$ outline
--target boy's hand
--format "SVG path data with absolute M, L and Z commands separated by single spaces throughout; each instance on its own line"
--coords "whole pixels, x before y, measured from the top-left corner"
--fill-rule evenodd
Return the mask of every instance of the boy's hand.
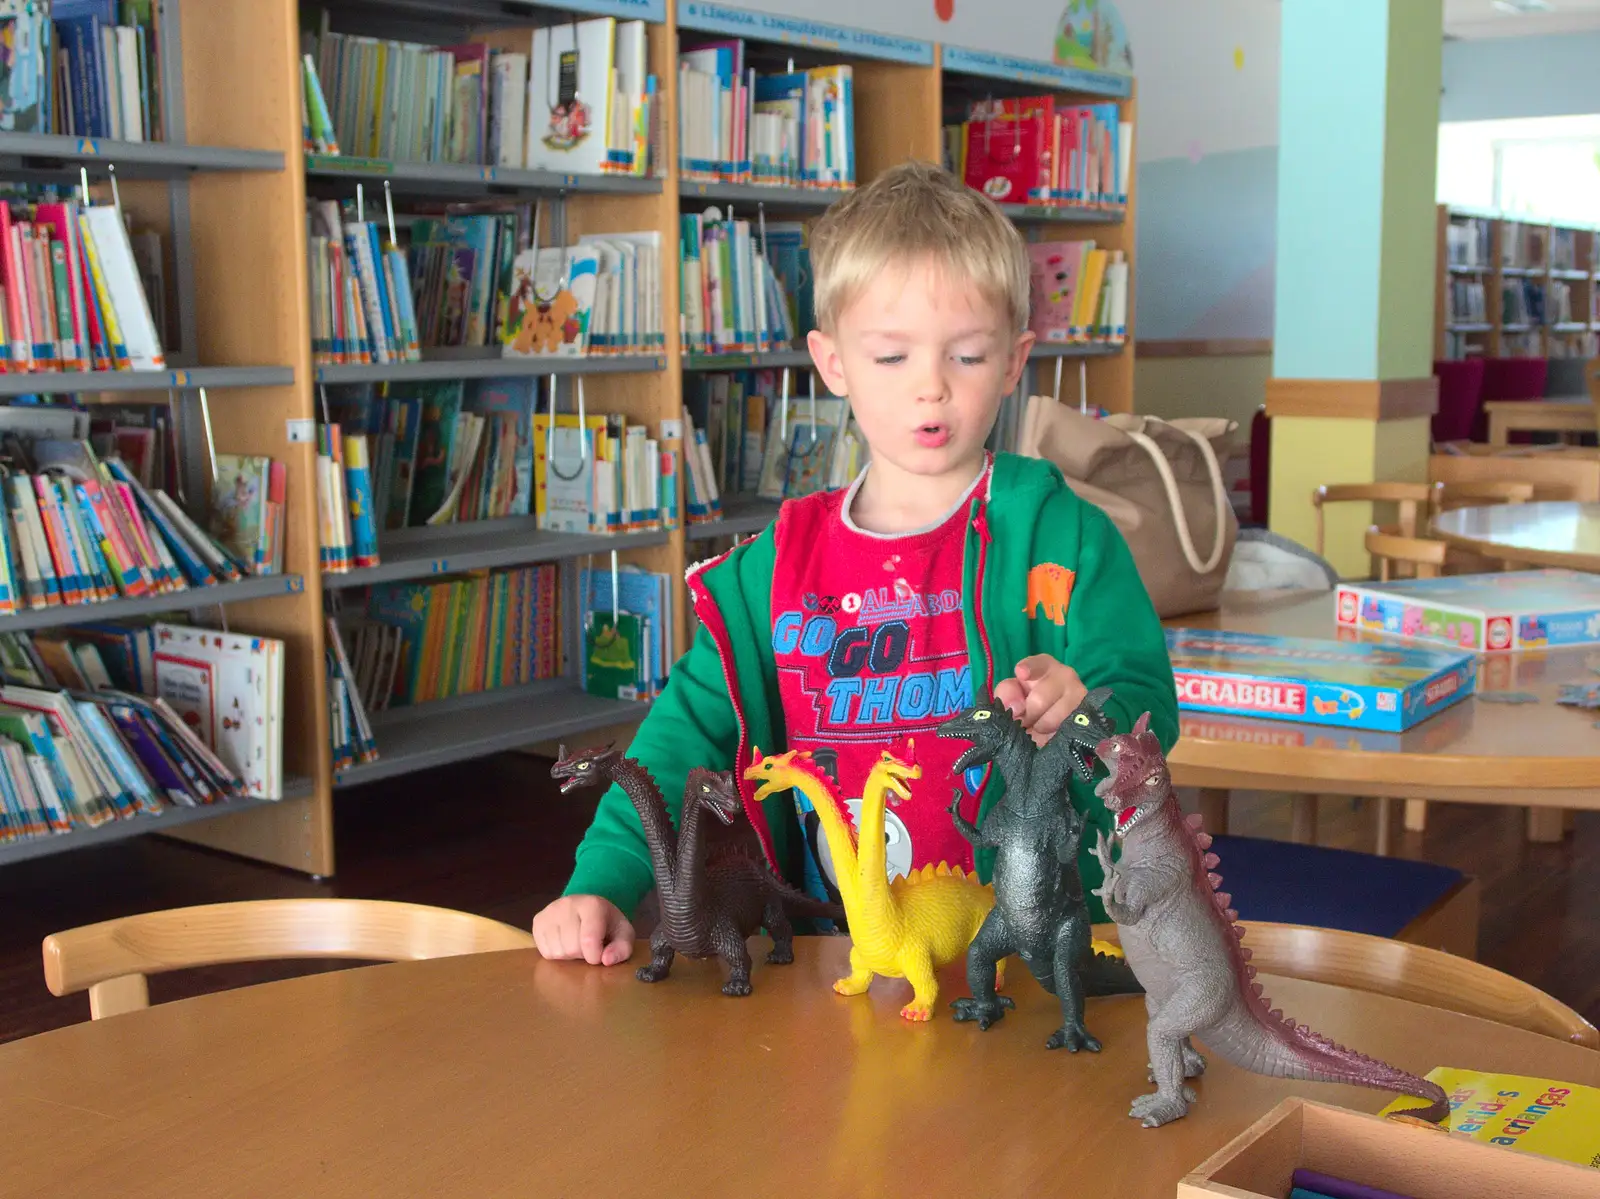
M 1002 681 L 995 687 L 995 697 L 1031 734 L 1037 745 L 1046 744 L 1070 714 L 1085 698 L 1088 691 L 1074 669 L 1045 654 L 1038 654 L 1024 659 L 1016 665 L 1014 677 Z
M 633 927 L 620 909 L 602 897 L 591 895 L 573 895 L 557 899 L 535 915 L 531 929 L 539 951 L 546 959 L 561 960 L 582 959 L 592 965 L 613 965 L 627 961 L 631 956 L 635 935 Z

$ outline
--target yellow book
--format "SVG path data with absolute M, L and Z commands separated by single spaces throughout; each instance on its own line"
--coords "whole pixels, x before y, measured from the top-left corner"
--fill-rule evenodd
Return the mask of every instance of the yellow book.
M 1077 294 L 1075 298 L 1071 332 L 1072 341 L 1085 341 L 1093 339 L 1096 315 L 1108 256 L 1107 251 L 1097 248 L 1088 252 L 1085 256 Z
M 99 314 L 104 324 L 103 333 L 114 370 L 130 370 L 131 364 L 121 327 L 118 321 L 104 275 L 102 265 L 87 216 L 80 212 L 78 216 L 81 241 L 92 285 L 101 310 Z
M 1443 1127 L 1482 1142 L 1514 1148 L 1600 1169 L 1600 1088 L 1517 1075 L 1484 1073 L 1452 1067 L 1436 1067 L 1426 1075 L 1448 1093 L 1451 1110 Z M 1387 1106 L 1382 1114 L 1417 1106 L 1415 1098 L 1403 1097 Z

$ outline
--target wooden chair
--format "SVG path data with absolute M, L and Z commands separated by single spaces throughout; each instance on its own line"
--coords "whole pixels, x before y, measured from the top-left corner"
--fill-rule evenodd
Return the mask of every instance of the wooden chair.
M 1329 984 L 1402 999 L 1463 1014 L 1593 1048 L 1600 1048 L 1600 1032 L 1576 1011 L 1528 983 L 1468 959 L 1410 943 L 1341 930 L 1245 920 L 1243 944 L 1252 950 L 1251 963 L 1262 973 Z M 1115 942 L 1115 925 L 1096 925 L 1092 935 Z
M 463 954 L 533 947 L 532 935 L 504 923 L 461 911 L 393 901 L 307 898 L 224 903 L 147 912 L 47 935 L 42 946 L 46 985 L 54 995 L 63 996 L 88 989 L 92 1019 L 148 1008 L 147 975 L 200 966 L 288 958 L 324 958 L 381 961 L 419 960 Z
M 1316 550 L 1319 555 L 1325 555 L 1325 530 L 1324 507 L 1329 504 L 1352 502 L 1395 504 L 1397 518 L 1393 528 L 1402 536 L 1413 537 L 1417 536 L 1419 517 L 1429 509 L 1435 500 L 1436 484 L 1378 482 L 1368 484 L 1333 484 L 1320 486 L 1312 493 L 1312 504 L 1315 512 Z
M 1403 534 L 1390 528 L 1371 526 L 1365 536 L 1366 547 L 1378 564 L 1378 580 L 1386 582 L 1395 577 L 1436 578 L 1441 574 L 1448 547 L 1445 542 Z M 1409 573 L 1403 576 L 1396 574 L 1396 565 L 1405 567 Z

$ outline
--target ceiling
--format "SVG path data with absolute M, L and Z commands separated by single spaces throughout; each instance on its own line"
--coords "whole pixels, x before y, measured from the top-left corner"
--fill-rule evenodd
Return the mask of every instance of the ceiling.
M 1546 0 L 1547 8 L 1543 11 L 1505 12 L 1492 0 L 1444 0 L 1444 26 L 1446 35 L 1461 38 L 1493 38 L 1519 36 L 1554 35 L 1600 30 L 1600 0 Z M 1531 0 L 1508 0 L 1519 7 L 1528 4 Z

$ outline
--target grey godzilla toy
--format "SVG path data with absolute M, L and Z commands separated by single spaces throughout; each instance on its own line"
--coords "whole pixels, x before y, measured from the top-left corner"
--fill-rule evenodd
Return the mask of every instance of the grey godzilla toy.
M 651 937 L 651 962 L 636 971 L 639 980 L 655 983 L 667 977 L 677 952 L 692 958 L 720 957 L 730 971 L 722 993 L 733 997 L 751 994 L 751 964 L 745 940 L 764 926 L 774 941 L 768 964 L 793 963 L 791 913 L 843 920 L 843 909 L 817 901 L 796 890 L 771 870 L 744 815 L 731 775 L 698 768 L 688 773 L 680 831 L 675 831 L 655 780 L 641 764 L 608 746 L 567 755 L 564 746 L 551 771 L 564 793 L 580 785 L 617 783 L 638 811 L 650 854 L 659 897 L 660 920 Z M 727 827 L 718 835 L 707 836 L 701 825 L 701 813 L 707 809 Z
M 968 950 L 968 981 L 973 997 L 954 1000 L 954 1019 L 975 1022 L 986 1031 L 1014 1002 L 996 994 L 996 963 L 1016 952 L 1042 986 L 1061 1001 L 1063 1024 L 1046 1042 L 1047 1048 L 1098 1051 L 1102 1047 L 1084 1025 L 1084 995 L 1130 994 L 1141 989 L 1125 963 L 1092 952 L 1090 918 L 1077 861 L 1086 818 L 1072 807 L 1067 789 L 1072 773 L 1090 778 L 1092 748 L 1115 729 L 1099 708 L 1109 690 L 1091 692 L 1043 748 L 1037 747 L 1029 733 L 998 703 L 970 708 L 939 725 L 937 736 L 964 738 L 972 743 L 952 767 L 956 775 L 976 764 L 993 762 L 1005 779 L 1004 795 L 976 827 L 958 814 L 959 792 L 949 811 L 959 831 L 975 846 L 997 849 L 993 877 L 995 903 Z
M 1106 876 L 1099 894 L 1118 929 L 1126 957 L 1147 992 L 1149 1068 L 1158 1090 L 1134 1098 L 1129 1114 L 1151 1128 L 1185 1116 L 1196 1095 L 1184 1082 L 1204 1072 L 1205 1061 L 1189 1040 L 1196 1035 L 1213 1051 L 1240 1068 L 1274 1077 L 1353 1084 L 1394 1091 L 1428 1100 L 1429 1106 L 1395 1113 L 1436 1123 L 1448 1112 L 1447 1095 L 1439 1085 L 1348 1049 L 1287 1018 L 1264 997 L 1227 892 L 1219 892 L 1218 858 L 1197 817 L 1184 817 L 1179 808 L 1159 741 L 1148 729 L 1147 713 L 1129 734 L 1108 737 L 1095 751 L 1111 772 L 1095 791 L 1116 815 L 1113 839 L 1100 834 L 1095 850 Z M 1113 845 L 1120 845 L 1120 857 L 1113 863 Z

